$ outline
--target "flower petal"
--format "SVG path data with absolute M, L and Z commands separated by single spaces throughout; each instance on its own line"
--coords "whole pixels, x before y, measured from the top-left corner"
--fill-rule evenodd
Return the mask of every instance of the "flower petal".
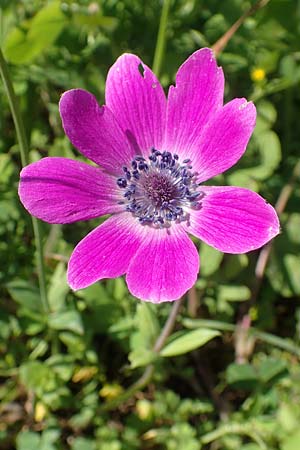
M 123 208 L 118 204 L 119 198 L 115 179 L 108 174 L 104 173 L 100 169 L 81 162 L 65 158 L 55 157 L 44 158 L 25 167 L 21 172 L 19 190 L 19 194 L 21 201 L 25 207 L 32 215 L 50 223 L 70 223 L 75 221 L 91 219 L 106 214 L 120 211 Z
M 173 301 L 179 299 L 195 283 L 199 269 L 199 258 L 197 250 L 195 246 L 183 230 L 173 225 L 170 229 L 160 229 L 162 230 L 148 228 L 144 239 L 130 265 L 127 274 L 127 282 L 130 292 L 137 297 L 147 301 L 158 303 L 166 301 Z
M 206 124 L 223 105 L 224 79 L 222 68 L 218 67 L 212 51 L 208 47 L 194 52 L 183 64 L 179 69 L 176 78 L 176 85 L 170 87 L 168 97 L 166 135 L 164 149 L 181 154 L 185 159 L 189 156 L 186 152 L 201 133 Z
M 259 248 L 265 244 L 279 233 L 279 221 L 275 209 L 256 193 L 243 188 L 231 187 L 212 187 L 207 186 L 200 188 L 204 194 L 201 208 L 190 212 L 190 225 L 186 226 L 186 230 L 213 247 L 223 252 L 232 253 L 244 253 Z
M 240 158 L 243 154 L 245 150 L 254 128 L 256 120 L 256 108 L 252 102 L 248 102 L 244 99 L 237 98 L 228 103 L 220 110 L 215 115 L 207 126 L 195 141 L 187 153 L 193 163 L 193 169 L 199 173 L 198 181 L 202 182 L 210 178 L 223 172 L 233 166 Z
M 111 278 L 120 276 L 126 272 L 131 260 L 138 249 L 142 239 L 143 229 L 133 217 L 130 213 L 124 213 L 110 217 L 102 224 L 87 235 L 75 248 L 69 261 L 68 270 L 68 282 L 71 288 L 75 290 L 84 288 L 103 278 Z
M 161 147 L 165 125 L 166 103 L 165 95 L 159 82 L 152 72 L 137 56 L 129 54 L 125 54 L 119 57 L 108 73 L 106 84 L 106 103 L 117 119 L 128 138 L 136 148 L 137 153 L 141 153 L 147 157 L 152 147 L 160 149 Z
M 104 106 L 99 106 L 95 97 L 87 91 L 80 89 L 75 89 L 65 92 L 62 96 L 59 105 L 60 112 L 65 132 L 74 146 L 86 157 L 104 168 L 108 171 L 114 174 L 118 174 L 122 173 L 122 166 L 130 161 L 135 154 L 133 149 L 110 110 Z

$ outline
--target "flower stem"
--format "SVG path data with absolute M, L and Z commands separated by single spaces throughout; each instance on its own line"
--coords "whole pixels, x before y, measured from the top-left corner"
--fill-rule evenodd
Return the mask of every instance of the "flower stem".
M 159 27 L 157 39 L 153 63 L 153 71 L 158 78 L 160 72 L 165 46 L 165 41 L 168 18 L 171 0 L 163 0 L 163 3 L 161 15 Z
M 100 408 L 100 412 L 103 411 L 109 411 L 115 408 L 123 403 L 127 400 L 131 398 L 135 393 L 147 386 L 150 382 L 152 378 L 154 371 L 154 365 L 150 363 L 146 368 L 140 378 L 128 388 L 122 394 L 116 398 L 105 404 Z M 171 333 L 175 325 L 178 312 L 180 308 L 182 303 L 182 299 L 174 302 L 167 320 L 164 326 L 153 347 L 153 351 L 158 354 L 163 347 L 167 339 Z
M 22 166 L 29 164 L 29 149 L 28 145 L 23 121 L 21 116 L 17 98 L 14 91 L 7 64 L 0 48 L 0 72 L 3 83 L 8 99 L 9 104 L 15 127 L 20 153 Z M 40 295 L 42 305 L 45 312 L 49 312 L 49 305 L 47 297 L 43 252 L 42 239 L 40 224 L 36 218 L 32 217 L 32 221 L 36 247 L 37 253 L 37 269 L 39 281 Z
M 258 10 L 266 5 L 270 0 L 258 0 L 255 4 L 250 7 L 225 33 L 211 48 L 212 48 L 216 56 L 218 56 L 223 50 L 229 41 L 248 17 L 255 13 Z

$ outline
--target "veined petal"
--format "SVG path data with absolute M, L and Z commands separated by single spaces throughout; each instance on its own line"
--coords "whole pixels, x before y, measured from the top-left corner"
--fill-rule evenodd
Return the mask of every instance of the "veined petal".
M 135 153 L 133 148 L 129 143 L 126 137 L 112 113 L 106 106 L 100 107 L 95 97 L 87 91 L 80 89 L 75 89 L 65 92 L 62 96 L 59 105 L 60 114 L 62 119 L 64 129 L 66 134 L 74 146 L 86 157 L 113 174 L 118 174 L 122 173 L 122 166 L 130 161 Z
M 128 138 L 136 148 L 137 153 L 141 153 L 145 156 L 149 155 L 150 150 L 153 146 L 158 149 L 161 149 L 165 125 L 166 103 L 165 95 L 159 82 L 152 72 L 137 56 L 129 54 L 122 54 L 108 72 L 106 84 L 106 103 L 117 119 Z
M 111 217 L 87 235 L 75 248 L 69 261 L 68 270 L 68 283 L 72 289 L 76 290 L 84 288 L 104 278 L 114 278 L 122 275 L 127 271 L 130 261 L 138 250 L 143 238 L 144 229 L 130 213 L 123 213 Z
M 192 210 L 190 213 L 190 224 L 185 226 L 186 230 L 213 247 L 225 253 L 244 253 L 259 248 L 265 244 L 279 233 L 279 221 L 275 209 L 256 193 L 243 188 L 231 187 L 214 187 L 204 186 L 200 188 L 204 195 L 201 203 L 201 207 L 198 211 Z
M 224 85 L 224 77 L 222 68 L 217 66 L 212 50 L 205 48 L 194 52 L 183 64 L 179 69 L 176 78 L 176 85 L 170 87 L 168 97 L 166 133 L 164 149 L 177 153 L 185 158 L 192 156 L 185 151 L 190 149 L 195 141 L 202 132 L 207 123 L 223 105 Z
M 216 113 L 212 119 L 203 130 L 187 152 L 193 164 L 193 169 L 199 173 L 198 181 L 203 182 L 223 172 L 233 166 L 240 158 L 244 152 L 255 126 L 256 118 L 256 108 L 252 102 L 248 102 L 242 98 L 237 98 L 226 104 L 221 110 Z
M 177 300 L 195 283 L 199 269 L 199 258 L 197 250 L 195 246 L 183 230 L 176 226 L 173 226 L 169 229 L 154 229 L 148 228 L 145 236 L 137 252 L 129 266 L 126 279 L 130 293 L 143 300 L 157 303 Z
M 116 180 L 111 176 L 105 173 L 100 169 L 81 162 L 65 158 L 55 157 L 48 157 L 42 159 L 27 166 L 21 171 L 19 189 L 19 195 L 22 203 L 29 212 L 40 219 L 50 223 L 69 223 L 81 220 L 86 220 L 106 214 L 120 211 L 122 206 L 118 205 L 119 196 L 117 189 Z

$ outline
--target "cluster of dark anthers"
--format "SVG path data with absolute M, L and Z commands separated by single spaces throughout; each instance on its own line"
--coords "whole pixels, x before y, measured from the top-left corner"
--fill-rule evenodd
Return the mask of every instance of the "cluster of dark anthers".
M 166 151 L 161 152 L 153 148 L 147 161 L 143 156 L 137 156 L 132 160 L 130 169 L 124 165 L 123 170 L 124 174 L 116 180 L 118 185 L 124 192 L 123 199 L 119 202 L 124 205 L 126 209 L 139 219 L 140 223 L 144 225 L 154 225 L 160 227 L 167 227 L 171 225 L 171 222 L 178 222 L 187 221 L 189 216 L 188 211 L 189 208 L 199 209 L 201 205 L 200 201 L 203 197 L 203 193 L 199 189 L 199 185 L 197 182 L 197 173 L 192 172 L 192 167 L 190 159 L 186 159 L 181 162 L 179 160 L 179 156 Z

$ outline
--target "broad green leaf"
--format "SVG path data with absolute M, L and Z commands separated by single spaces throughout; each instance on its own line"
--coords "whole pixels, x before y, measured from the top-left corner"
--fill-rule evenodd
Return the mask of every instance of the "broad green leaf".
M 95 442 L 90 439 L 85 438 L 81 437 L 77 437 L 72 441 L 71 450 L 95 450 L 96 448 L 96 446 Z
M 281 144 L 276 132 L 269 130 L 262 133 L 260 133 L 256 136 L 261 157 L 261 162 L 260 166 L 255 168 L 254 178 L 259 180 L 263 180 L 269 177 L 275 170 L 278 166 L 281 160 Z
M 37 361 L 29 361 L 21 365 L 20 370 L 20 378 L 21 382 L 25 385 L 27 389 L 40 393 L 42 392 L 55 390 L 57 386 L 56 380 L 56 376 L 52 369 L 44 363 L 36 360 Z
M 21 279 L 19 280 L 15 280 L 6 284 L 6 286 L 11 296 L 14 300 L 25 308 L 33 311 L 33 312 L 42 310 L 42 306 L 41 303 L 39 290 L 34 286 L 33 286 L 26 281 Z
M 66 280 L 66 269 L 64 263 L 60 262 L 56 267 L 51 279 L 48 294 L 48 298 L 51 311 L 57 311 L 63 309 L 65 306 L 65 302 L 66 296 L 69 291 L 69 287 Z
M 288 238 L 294 243 L 296 244 L 300 244 L 300 231 L 299 233 L 300 227 L 300 213 L 295 212 L 289 215 L 288 221 L 286 225 L 286 230 Z
M 248 300 L 251 296 L 251 292 L 249 288 L 245 286 L 241 285 L 220 285 L 218 289 L 218 291 L 219 299 L 223 301 L 235 302 L 239 302 Z
M 261 362 L 261 363 L 258 368 L 258 374 L 260 379 L 264 382 L 268 382 L 273 379 L 277 377 L 279 375 L 286 373 L 287 370 L 287 366 L 285 361 L 273 358 L 268 358 Z
M 168 344 L 161 350 L 160 355 L 164 357 L 169 357 L 184 354 L 196 349 L 202 346 L 212 339 L 220 335 L 219 331 L 208 329 L 199 329 L 197 330 L 189 331 L 185 331 L 177 338 L 172 341 Z
M 135 315 L 136 326 L 140 333 L 141 337 L 145 344 L 151 348 L 159 332 L 159 323 L 158 323 L 156 311 L 153 305 L 145 302 L 142 302 L 137 305 L 136 317 Z
M 86 25 L 90 28 L 94 27 L 96 28 L 100 27 L 106 29 L 110 31 L 114 30 L 118 24 L 118 19 L 114 17 L 104 16 L 100 13 L 92 14 L 86 14 L 79 12 L 73 14 L 73 22 L 77 25 Z
M 289 254 L 285 254 L 287 255 L 284 255 L 284 265 L 286 269 L 286 272 L 289 278 L 289 283 L 294 293 L 298 295 L 300 294 L 300 255 Z
M 280 450 L 299 450 L 300 446 L 300 430 L 297 430 L 294 434 L 290 435 L 287 439 L 284 440 L 281 446 Z
M 138 348 L 134 350 L 129 353 L 128 358 L 131 364 L 130 366 L 133 370 L 135 368 L 144 366 L 149 364 L 153 362 L 157 356 L 158 355 L 154 352 L 150 350 L 145 349 L 142 347 L 138 347 Z
M 7 59 L 14 64 L 27 64 L 31 62 L 48 47 L 53 44 L 64 27 L 68 22 L 67 18 L 61 11 L 59 1 L 54 1 L 43 8 L 35 15 L 31 21 L 23 22 L 20 27 L 14 28 L 8 35 L 4 43 L 4 52 Z
M 71 355 L 55 354 L 51 356 L 46 360 L 47 365 L 52 368 L 52 369 L 59 377 L 61 379 L 64 381 L 68 381 L 71 379 L 74 369 L 74 359 Z
M 278 412 L 277 413 L 277 418 L 280 425 L 283 429 L 289 433 L 290 433 L 297 429 L 298 428 L 297 407 L 296 405 L 286 403 L 282 403 L 279 408 Z
M 226 379 L 228 384 L 232 385 L 237 388 L 241 389 L 250 390 L 256 385 L 258 378 L 256 372 L 251 364 L 240 364 L 232 363 L 227 367 L 226 374 Z
M 224 255 L 220 252 L 212 247 L 202 242 L 201 243 L 200 252 L 201 262 L 202 260 L 201 269 L 201 275 L 206 277 L 212 275 L 219 267 L 222 261 Z
M 18 434 L 16 441 L 16 450 L 40 450 L 40 437 L 39 433 L 28 431 L 23 431 Z
M 159 326 L 153 305 L 143 302 L 137 305 L 136 313 L 134 319 L 136 331 L 130 335 L 130 345 L 131 351 L 128 357 L 131 363 L 131 367 L 134 368 L 146 365 L 153 361 L 156 356 L 152 349 L 159 332 Z
M 269 101 L 265 100 L 261 100 L 257 105 L 258 117 L 264 121 L 265 123 L 265 128 L 271 128 L 275 122 L 277 117 L 277 112 L 273 104 Z M 257 131 L 257 126 L 256 129 Z
M 14 171 L 14 166 L 12 162 L 12 160 L 9 155 L 5 154 L 0 154 L 0 175 L 1 173 L 0 186 L 2 186 L 8 183 L 9 180 Z
M 68 330 L 83 336 L 84 331 L 81 317 L 79 313 L 75 310 L 68 310 L 66 311 L 60 311 L 50 314 L 48 318 L 48 323 L 50 328 L 57 330 Z

